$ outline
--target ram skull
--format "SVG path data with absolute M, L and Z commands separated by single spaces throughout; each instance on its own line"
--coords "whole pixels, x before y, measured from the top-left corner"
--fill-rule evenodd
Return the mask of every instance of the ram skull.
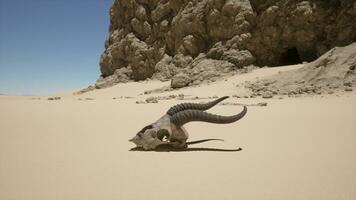
M 189 122 L 195 121 L 199 121 L 211 123 L 224 124 L 231 123 L 235 122 L 244 117 L 247 112 L 246 105 L 240 113 L 230 116 L 222 116 L 208 113 L 203 111 L 211 108 L 220 102 L 229 97 L 225 96 L 210 102 L 202 104 L 192 103 L 182 103 L 174 106 L 169 109 L 165 115 L 164 115 L 155 122 L 151 124 L 146 126 L 142 129 L 131 139 L 129 141 L 134 143 L 137 147 L 141 147 L 145 150 L 152 150 L 156 148 L 161 145 L 168 145 L 173 148 L 177 148 L 182 149 L 187 148 L 187 140 L 189 136 L 187 131 L 184 129 L 183 125 Z

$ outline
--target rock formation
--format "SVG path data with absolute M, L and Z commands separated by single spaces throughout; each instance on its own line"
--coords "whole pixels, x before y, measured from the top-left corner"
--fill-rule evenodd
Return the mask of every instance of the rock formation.
M 356 25 L 355 21 L 356 13 L 356 2 L 353 0 L 331 0 L 327 1 L 317 0 L 300 1 L 292 0 L 272 0 L 268 1 L 258 0 L 256 1 L 250 0 L 256 12 L 256 25 L 252 32 L 253 38 L 247 47 L 257 59 L 257 65 L 280 65 L 291 64 L 296 61 L 310 61 L 314 60 L 335 46 L 344 46 L 356 41 Z
M 172 80 L 172 86 L 176 88 L 198 83 L 207 79 L 215 78 L 223 74 L 254 64 L 260 66 L 273 66 L 296 63 L 304 61 L 312 61 L 335 46 L 344 46 L 356 40 L 356 2 L 352 0 L 332 0 L 328 1 L 318 0 L 207 0 L 115 0 L 110 10 L 110 22 L 109 35 L 105 43 L 105 49 L 100 60 L 101 77 L 96 85 L 97 88 L 107 87 L 117 83 L 132 80 L 136 81 L 151 78 L 162 80 Z
M 249 83 L 245 86 L 251 90 L 253 96 L 261 96 L 265 98 L 271 97 L 274 95 L 287 95 L 292 96 L 308 94 L 313 94 L 332 93 L 336 90 L 352 91 L 356 84 L 356 42 L 344 47 L 336 47 L 332 49 L 313 62 L 307 64 L 299 69 L 283 72 L 268 78 L 253 83 Z

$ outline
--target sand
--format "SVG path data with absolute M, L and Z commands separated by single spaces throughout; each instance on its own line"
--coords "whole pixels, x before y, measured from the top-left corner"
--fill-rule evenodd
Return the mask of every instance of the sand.
M 136 104 L 135 102 L 151 96 L 167 96 L 171 94 L 182 94 L 202 97 L 232 95 L 242 91 L 244 87 L 235 87 L 238 84 L 275 74 L 281 71 L 299 68 L 301 64 L 289 67 L 260 69 L 248 74 L 231 77 L 226 80 L 202 86 L 155 94 L 139 95 L 145 91 L 167 86 L 169 82 L 150 81 L 146 82 L 121 84 L 110 88 L 89 92 L 82 95 L 73 95 L 69 92 L 43 97 L 0 97 L 0 200 L 7 200 L 114 200 L 170 199 L 174 200 L 189 199 L 266 199 L 283 200 L 287 199 L 304 200 L 310 199 L 351 200 L 356 199 L 356 92 L 319 96 L 309 96 L 297 98 L 270 99 L 254 98 L 229 98 L 228 102 L 250 103 L 267 102 L 267 107 L 250 106 L 245 118 L 233 124 L 222 125 L 194 122 L 186 125 L 191 140 L 211 138 L 220 138 L 226 141 L 213 141 L 193 146 L 225 149 L 241 147 L 243 151 L 233 152 L 135 152 L 129 151 L 134 145 L 128 141 L 139 129 L 159 118 L 171 106 L 185 101 L 168 100 L 153 104 Z M 241 111 L 242 106 L 215 106 L 209 112 L 226 115 Z M 61 100 L 48 101 L 47 97 L 61 96 Z M 134 97 L 128 99 L 124 98 L 112 99 L 121 96 Z

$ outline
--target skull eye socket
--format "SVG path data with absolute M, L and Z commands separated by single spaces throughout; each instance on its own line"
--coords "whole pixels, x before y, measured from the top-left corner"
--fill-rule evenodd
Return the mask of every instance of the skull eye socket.
M 147 129 L 151 129 L 154 127 L 152 125 L 148 125 L 146 126 L 142 129 L 136 134 L 138 137 L 142 137 L 142 135 Z
M 163 141 L 164 139 L 168 139 L 169 137 L 169 133 L 167 129 L 160 129 L 157 133 L 157 138 Z

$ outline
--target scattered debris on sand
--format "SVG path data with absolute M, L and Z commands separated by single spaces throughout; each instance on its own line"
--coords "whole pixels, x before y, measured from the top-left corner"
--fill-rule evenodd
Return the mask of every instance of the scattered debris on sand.
M 115 100 L 116 99 L 133 99 L 137 97 L 127 96 L 121 96 L 119 97 L 115 97 L 111 98 Z
M 153 96 L 149 97 L 144 101 L 147 103 L 156 103 L 156 101 L 165 100 L 199 100 L 210 99 L 214 99 L 219 98 L 218 96 L 214 95 L 215 96 L 201 97 L 198 96 L 188 97 L 192 95 L 177 94 L 179 95 L 172 94 L 171 95 L 165 96 Z
M 252 104 L 235 103 L 233 103 L 235 102 L 223 102 L 217 105 L 221 105 L 226 106 L 226 105 L 241 106 L 260 106 L 262 107 L 267 106 L 267 102 L 263 102 Z
M 62 98 L 60 97 L 56 96 L 58 97 L 49 97 L 48 100 L 60 100 Z
M 197 100 L 205 100 L 216 99 L 220 97 L 215 95 L 214 96 L 202 97 L 197 96 L 191 97 L 186 97 L 189 95 L 180 94 L 179 95 L 159 96 L 153 96 L 149 97 L 144 100 L 139 100 L 134 102 L 137 104 L 142 104 L 157 103 L 162 100 L 184 100 L 184 101 L 188 100 L 192 101 Z M 233 102 L 223 102 L 217 105 L 221 105 L 228 106 L 226 105 L 241 106 L 267 106 L 267 102 L 262 102 L 258 103 L 248 104 Z M 196 103 L 205 103 L 207 102 L 198 102 Z
M 145 95 L 155 93 L 161 93 L 170 91 L 174 90 L 169 86 L 165 86 L 163 87 L 151 90 L 144 91 L 143 95 Z

